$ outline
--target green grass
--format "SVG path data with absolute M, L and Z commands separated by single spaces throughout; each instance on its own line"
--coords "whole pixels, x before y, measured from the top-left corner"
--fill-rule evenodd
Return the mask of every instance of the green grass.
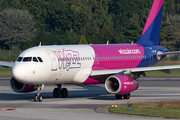
M 118 105 L 118 107 L 117 108 L 109 107 L 109 111 L 114 113 L 118 113 L 134 115 L 147 116 L 157 117 L 170 118 L 180 118 L 180 101 L 175 101 L 177 102 L 167 102 L 151 103 L 136 103 L 132 104 L 128 103 L 127 104 L 126 108 L 125 105 Z M 128 108 L 130 105 L 130 110 L 128 110 Z
M 12 76 L 12 68 L 5 68 L 1 66 L 0 67 L 0 76 Z

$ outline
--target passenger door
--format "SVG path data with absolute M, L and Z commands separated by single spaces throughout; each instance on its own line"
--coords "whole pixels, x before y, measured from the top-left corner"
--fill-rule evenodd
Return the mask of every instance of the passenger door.
M 51 60 L 51 69 L 52 71 L 56 71 L 57 69 L 57 59 L 53 51 L 47 51 L 48 54 Z

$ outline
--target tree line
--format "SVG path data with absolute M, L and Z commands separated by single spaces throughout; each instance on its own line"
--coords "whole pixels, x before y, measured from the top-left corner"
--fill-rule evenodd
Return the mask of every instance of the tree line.
M 56 45 L 75 44 L 79 44 L 82 40 L 90 44 L 106 44 L 107 40 L 110 43 L 131 43 L 133 40 L 134 44 L 140 37 L 149 13 L 153 0 L 0 0 L 0 50 L 9 49 L 20 49 L 24 50 L 30 47 L 39 45 L 40 41 L 44 45 Z M 162 26 L 160 40 L 160 45 L 167 47 L 171 50 L 180 50 L 180 44 L 180 1 L 178 0 L 165 0 L 164 4 L 162 22 Z

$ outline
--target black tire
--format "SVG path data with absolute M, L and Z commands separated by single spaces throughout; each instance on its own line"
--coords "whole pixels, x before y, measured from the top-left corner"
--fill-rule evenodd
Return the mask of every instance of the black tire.
M 42 103 L 43 97 L 42 99 L 42 95 L 39 95 L 38 99 L 40 103 L 41 101 Z
M 54 88 L 53 93 L 54 98 L 59 98 L 60 96 L 60 90 L 58 88 Z
M 122 97 L 124 97 L 124 99 L 129 99 L 130 97 L 130 93 L 126 94 Z
M 62 88 L 61 91 L 61 97 L 63 98 L 67 98 L 68 94 L 68 90 L 66 88 Z
M 34 102 L 37 102 L 38 100 L 38 96 L 36 95 L 34 95 Z
M 115 95 L 116 99 L 122 99 L 122 95 Z

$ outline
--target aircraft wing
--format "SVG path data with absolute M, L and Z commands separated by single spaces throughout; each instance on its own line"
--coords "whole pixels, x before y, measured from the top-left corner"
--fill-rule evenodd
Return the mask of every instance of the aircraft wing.
M 0 66 L 10 68 L 8 67 L 13 67 L 14 63 L 12 62 L 10 62 L 0 61 Z
M 95 76 L 104 75 L 108 75 L 122 73 L 128 72 L 126 73 L 140 72 L 155 71 L 159 71 L 168 72 L 168 70 L 172 69 L 176 69 L 180 68 L 180 65 L 170 65 L 166 66 L 159 66 L 145 67 L 134 68 L 124 69 L 120 69 L 106 70 L 92 70 L 90 77 L 91 76 Z

